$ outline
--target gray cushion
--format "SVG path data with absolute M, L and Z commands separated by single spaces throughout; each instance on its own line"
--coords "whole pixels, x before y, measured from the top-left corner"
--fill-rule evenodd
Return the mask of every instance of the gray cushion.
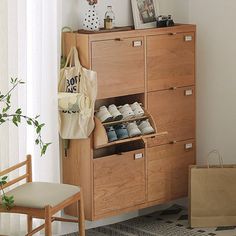
M 31 182 L 33 183 L 28 183 L 21 185 L 6 193 L 6 195 L 10 196 L 13 195 L 14 197 L 15 205 L 17 206 L 26 207 L 39 208 L 41 209 L 48 205 L 52 206 L 53 207 L 60 203 L 79 192 L 80 192 L 80 188 L 77 186 L 70 185 L 64 184 L 48 183 L 44 182 Z

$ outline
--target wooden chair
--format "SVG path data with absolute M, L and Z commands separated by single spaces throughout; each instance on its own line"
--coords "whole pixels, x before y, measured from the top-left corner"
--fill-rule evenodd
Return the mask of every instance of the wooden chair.
M 85 236 L 84 215 L 83 200 L 82 193 L 80 187 L 69 185 L 38 182 L 32 182 L 32 169 L 31 156 L 27 155 L 27 160 L 5 170 L 0 172 L 0 177 L 4 176 L 15 170 L 16 170 L 26 165 L 26 173 L 23 175 L 15 179 L 10 181 L 2 187 L 4 189 L 13 185 L 18 182 L 25 179 L 26 183 L 19 186 L 7 192 L 6 195 L 10 196 L 13 195 L 15 200 L 14 207 L 9 210 L 4 209 L 0 202 L 0 212 L 11 213 L 26 214 L 27 216 L 28 234 L 25 236 L 30 236 L 45 228 L 45 236 L 52 236 L 52 229 L 51 225 L 53 221 L 69 222 L 78 223 L 79 227 L 80 236 Z M 67 219 L 59 217 L 54 217 L 55 214 L 73 203 L 77 203 L 78 216 L 79 216 L 78 220 Z M 32 218 L 45 219 L 45 224 L 42 225 L 32 230 Z

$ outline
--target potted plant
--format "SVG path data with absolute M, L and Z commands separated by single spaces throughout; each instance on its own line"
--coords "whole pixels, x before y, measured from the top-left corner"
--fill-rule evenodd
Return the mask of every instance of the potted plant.
M 23 114 L 22 109 L 20 108 L 15 109 L 17 110 L 12 111 L 12 107 L 11 100 L 12 94 L 18 85 L 24 84 L 23 80 L 15 79 L 11 78 L 11 85 L 12 85 L 8 92 L 5 93 L 5 94 L 0 91 L 0 126 L 8 122 L 12 123 L 17 127 L 22 123 L 20 122 L 25 121 L 27 125 L 32 126 L 35 130 L 36 133 L 35 144 L 39 146 L 42 157 L 45 154 L 47 149 L 50 144 L 51 143 L 46 143 L 42 140 L 41 131 L 45 124 L 39 122 L 39 115 L 33 118 Z M 7 196 L 4 191 L 2 187 L 3 185 L 7 183 L 7 176 L 3 176 L 2 178 L 0 175 L 0 194 L 2 201 L 3 208 L 4 207 L 8 209 L 14 206 L 14 196 Z

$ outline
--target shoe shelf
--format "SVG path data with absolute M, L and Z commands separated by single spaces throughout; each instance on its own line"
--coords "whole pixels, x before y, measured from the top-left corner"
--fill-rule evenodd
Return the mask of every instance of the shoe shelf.
M 130 142 L 137 141 L 141 140 L 145 142 L 145 140 L 150 139 L 148 138 L 160 137 L 164 136 L 168 134 L 167 132 L 157 132 L 157 128 L 155 123 L 151 115 L 145 110 L 144 109 L 145 113 L 143 116 L 129 119 L 125 120 L 106 122 L 102 123 L 99 119 L 95 117 L 95 122 L 94 139 L 94 148 L 97 149 L 103 148 L 111 146 Z M 154 132 L 150 134 L 142 135 L 134 137 L 129 137 L 125 139 L 122 139 L 111 142 L 108 141 L 108 139 L 105 127 L 118 125 L 123 123 L 127 123 L 137 121 L 147 120 L 145 119 L 148 119 L 150 123 L 154 130 Z
M 101 123 L 105 126 L 119 125 L 117 124 L 119 124 L 132 122 L 137 121 L 148 119 L 149 119 L 149 116 L 146 114 L 140 117 L 133 118 L 125 120 L 122 119 L 122 120 L 109 122 L 105 122 Z

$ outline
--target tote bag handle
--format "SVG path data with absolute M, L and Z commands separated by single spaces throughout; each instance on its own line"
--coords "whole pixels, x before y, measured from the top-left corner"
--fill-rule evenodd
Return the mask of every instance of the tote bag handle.
M 80 69 L 81 69 L 82 66 L 79 60 L 78 53 L 76 47 L 73 46 L 70 50 L 69 54 L 68 55 L 64 69 L 69 66 L 70 67 L 72 67 L 72 62 L 74 59 L 75 67 L 76 67 Z
M 78 68 L 77 74 L 78 72 L 78 74 L 82 72 L 82 66 L 79 60 L 78 53 L 76 47 L 72 47 L 70 50 L 70 51 L 67 58 L 66 63 L 63 69 L 61 69 L 62 73 L 60 77 L 59 83 L 58 86 L 58 91 L 61 86 L 61 84 L 65 78 L 64 73 L 65 73 L 65 69 L 69 66 L 72 67 L 72 62 L 74 58 L 75 68 Z
M 207 158 L 207 164 L 208 168 L 210 168 L 210 164 L 209 162 L 211 155 L 212 157 L 214 153 L 216 158 L 217 155 L 218 158 L 220 167 L 223 168 L 223 160 L 221 155 L 219 151 L 215 149 L 216 150 L 212 150 L 212 151 L 208 153 Z

